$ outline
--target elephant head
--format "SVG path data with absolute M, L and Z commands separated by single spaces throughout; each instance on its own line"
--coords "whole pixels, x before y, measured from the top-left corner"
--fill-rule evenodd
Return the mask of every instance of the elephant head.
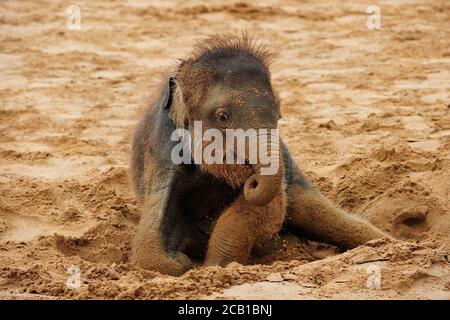
M 283 178 L 283 164 L 278 136 L 274 132 L 277 128 L 280 112 L 279 100 L 272 87 L 268 65 L 269 55 L 263 47 L 255 45 L 247 36 L 240 38 L 229 38 L 223 37 L 206 41 L 187 59 L 182 61 L 173 80 L 173 100 L 170 107 L 169 114 L 176 127 L 189 130 L 192 141 L 192 150 L 199 148 L 205 151 L 211 143 L 222 144 L 222 150 L 214 149 L 214 157 L 224 161 L 207 162 L 202 156 L 197 162 L 201 169 L 223 179 L 233 186 L 243 188 L 244 195 L 249 203 L 259 206 L 266 205 L 275 197 Z M 222 138 L 212 135 L 214 139 L 204 140 L 204 135 L 212 129 L 222 134 Z M 257 141 L 257 149 L 250 147 L 252 138 Z M 193 138 L 200 135 L 195 130 L 201 130 L 201 142 Z M 236 162 L 230 163 L 230 157 Z

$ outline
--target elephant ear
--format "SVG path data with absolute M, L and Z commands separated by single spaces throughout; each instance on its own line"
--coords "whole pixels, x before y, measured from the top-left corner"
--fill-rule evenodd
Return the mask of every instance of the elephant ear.
M 161 98 L 160 103 L 164 110 L 170 111 L 171 108 L 173 103 L 173 97 L 175 86 L 175 77 L 171 76 L 168 81 L 166 88 L 163 90 Z
M 166 89 L 164 91 L 161 103 L 164 109 L 168 112 L 168 116 L 173 122 L 176 127 L 180 128 L 184 127 L 185 123 L 187 119 L 187 114 L 185 104 L 184 104 L 180 88 L 176 81 L 176 78 L 173 76 L 169 78 Z

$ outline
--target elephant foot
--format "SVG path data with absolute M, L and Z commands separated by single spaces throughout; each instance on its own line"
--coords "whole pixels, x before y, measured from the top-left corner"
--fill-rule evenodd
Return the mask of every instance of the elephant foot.
M 193 262 L 184 254 L 180 252 L 166 253 L 158 253 L 152 252 L 148 254 L 138 252 L 134 252 L 132 261 L 141 268 L 157 271 L 166 274 L 176 276 L 182 275 L 187 271 L 193 266 Z
M 170 251 L 165 249 L 161 242 L 159 232 L 145 232 L 145 228 L 139 228 L 135 239 L 134 240 L 133 250 L 131 260 L 137 265 L 142 268 L 152 270 L 171 275 L 181 275 L 191 268 L 193 264 L 189 257 L 181 252 L 175 251 Z

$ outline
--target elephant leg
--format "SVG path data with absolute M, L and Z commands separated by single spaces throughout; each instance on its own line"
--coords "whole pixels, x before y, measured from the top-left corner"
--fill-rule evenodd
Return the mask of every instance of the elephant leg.
M 346 249 L 355 247 L 373 239 L 386 238 L 393 238 L 367 221 L 355 215 L 346 212 L 338 208 L 334 205 L 319 192 L 312 187 L 291 158 L 290 169 L 290 184 L 287 192 L 288 204 L 286 224 L 288 228 L 294 231 L 298 231 L 302 236 L 307 236 L 314 240 L 330 243 Z
M 343 248 L 352 248 L 362 244 L 372 239 L 385 238 L 391 238 L 390 236 L 363 219 L 354 215 L 347 213 L 333 205 L 332 203 L 317 191 L 303 183 L 292 185 L 288 192 L 288 212 L 287 223 L 288 227 L 299 231 L 304 235 L 311 237 L 312 239 L 336 245 Z
M 273 200 L 266 206 L 256 206 L 249 204 L 243 195 L 239 196 L 234 203 L 229 206 L 221 215 L 216 223 L 210 238 L 205 263 L 206 266 L 214 265 L 225 266 L 232 262 L 246 263 L 251 253 L 252 249 L 255 245 L 271 239 L 280 231 L 285 216 L 286 204 L 284 189 L 280 187 L 280 190 Z
M 192 264 L 189 258 L 181 252 L 167 250 L 164 245 L 162 237 L 162 222 L 167 210 L 167 205 L 169 200 L 173 182 L 170 173 L 165 173 L 160 179 L 156 179 L 150 192 L 145 196 L 143 206 L 143 214 L 134 240 L 132 256 L 132 261 L 141 267 L 172 275 L 181 275 L 190 268 Z

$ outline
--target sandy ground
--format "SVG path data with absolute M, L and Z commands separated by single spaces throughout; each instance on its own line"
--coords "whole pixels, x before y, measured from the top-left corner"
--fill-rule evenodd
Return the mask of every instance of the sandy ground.
M 450 95 L 450 3 L 446 1 L 377 1 L 382 13 L 382 30 L 369 30 L 366 26 L 367 1 L 260 1 L 254 5 L 222 0 L 214 2 L 184 1 L 76 1 L 81 10 L 81 31 L 71 31 L 66 28 L 66 8 L 73 3 L 64 1 L 2 1 L 0 8 L 0 298 L 51 299 L 116 298 L 120 299 L 229 298 L 321 299 L 325 298 L 450 299 Z M 360 215 L 404 241 L 392 242 L 375 241 L 342 254 L 332 247 L 288 236 L 279 252 L 247 266 L 233 264 L 225 268 L 197 268 L 180 277 L 171 277 L 134 267 L 129 261 L 131 240 L 140 216 L 139 208 L 128 182 L 127 170 L 131 135 L 140 109 L 158 81 L 158 74 L 186 55 L 196 41 L 223 31 L 239 32 L 245 28 L 260 35 L 278 55 L 272 67 L 274 85 L 281 95 L 283 118 L 280 124 L 283 137 L 299 165 L 318 188 L 345 209 Z M 80 272 L 80 284 L 77 288 L 77 267 Z

